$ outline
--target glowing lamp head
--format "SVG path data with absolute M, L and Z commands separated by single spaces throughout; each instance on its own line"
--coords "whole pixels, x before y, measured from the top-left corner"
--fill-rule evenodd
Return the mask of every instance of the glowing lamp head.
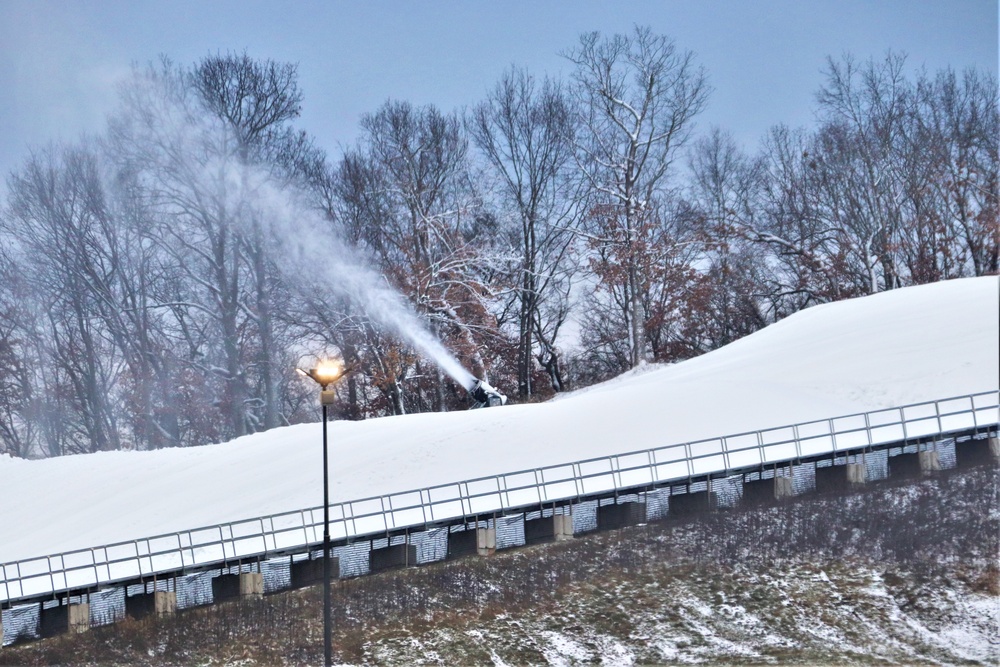
M 343 373 L 343 363 L 339 360 L 324 360 L 317 365 L 312 371 L 314 379 L 322 385 L 326 385 L 334 382 L 340 378 Z
M 344 373 L 344 365 L 342 361 L 338 359 L 323 360 L 314 368 L 308 371 L 297 369 L 301 374 L 309 377 L 319 384 L 324 390 L 329 385 L 334 383 L 342 377 Z

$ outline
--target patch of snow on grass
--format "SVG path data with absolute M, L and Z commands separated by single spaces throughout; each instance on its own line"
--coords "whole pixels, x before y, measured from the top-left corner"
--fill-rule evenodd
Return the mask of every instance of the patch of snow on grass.
M 592 662 L 594 657 L 591 651 L 579 641 L 574 638 L 562 633 L 551 631 L 544 631 L 539 634 L 548 643 L 540 649 L 548 664 L 554 667 L 569 667 L 574 664 Z

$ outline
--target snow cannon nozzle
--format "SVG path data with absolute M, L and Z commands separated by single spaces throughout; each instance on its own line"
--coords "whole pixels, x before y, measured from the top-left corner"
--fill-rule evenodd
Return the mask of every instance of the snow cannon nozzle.
M 485 380 L 477 380 L 469 389 L 469 393 L 474 402 L 473 408 L 493 407 L 505 405 L 507 401 L 507 397 L 498 391 Z

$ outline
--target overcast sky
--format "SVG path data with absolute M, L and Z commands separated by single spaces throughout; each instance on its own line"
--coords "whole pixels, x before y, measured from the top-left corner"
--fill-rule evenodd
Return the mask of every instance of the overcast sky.
M 908 53 L 911 68 L 978 67 L 996 74 L 998 67 L 998 0 L 663 0 L 659 2 L 479 1 L 299 1 L 0 0 L 0 173 L 5 174 L 22 161 L 29 147 L 100 131 L 115 98 L 114 87 L 133 62 L 145 63 L 163 54 L 182 64 L 191 64 L 209 53 L 246 51 L 251 57 L 298 63 L 305 108 L 299 123 L 336 159 L 342 146 L 355 141 L 359 117 L 392 97 L 451 110 L 476 103 L 511 63 L 527 66 L 535 74 L 565 75 L 569 68 L 558 52 L 573 47 L 582 31 L 625 32 L 637 23 L 673 37 L 681 48 L 692 50 L 707 70 L 713 90 L 708 109 L 699 119 L 699 131 L 717 125 L 732 132 L 747 148 L 753 148 L 770 126 L 782 122 L 795 126 L 811 125 L 814 95 L 821 82 L 826 57 L 850 52 L 859 58 L 880 57 L 889 49 Z

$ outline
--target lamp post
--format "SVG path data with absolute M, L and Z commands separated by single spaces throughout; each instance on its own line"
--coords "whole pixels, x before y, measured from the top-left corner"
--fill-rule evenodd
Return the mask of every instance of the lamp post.
M 335 400 L 335 391 L 328 389 L 345 375 L 344 364 L 338 360 L 321 361 L 317 366 L 308 371 L 299 368 L 295 369 L 301 374 L 312 379 L 321 386 L 320 400 L 322 411 L 323 433 L 323 561 L 324 607 L 323 613 L 324 625 L 324 664 L 328 667 L 332 664 L 330 577 L 330 552 L 331 546 L 329 528 L 329 482 L 327 425 L 328 407 Z

